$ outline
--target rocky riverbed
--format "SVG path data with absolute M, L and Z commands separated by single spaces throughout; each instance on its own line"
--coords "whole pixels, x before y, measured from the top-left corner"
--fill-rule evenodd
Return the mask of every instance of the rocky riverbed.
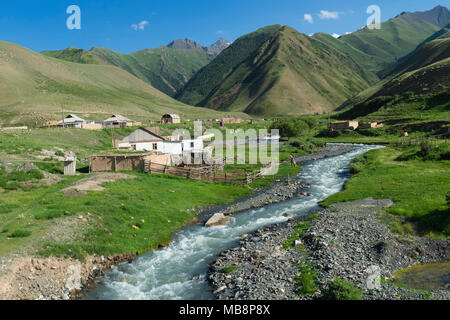
M 60 258 L 54 257 L 44 258 L 28 256 L 13 256 L 3 257 L 0 261 L 0 300 L 67 300 L 82 289 L 84 285 L 103 273 L 114 265 L 126 261 L 130 261 L 134 258 L 134 254 L 124 254 L 110 257 L 96 257 L 90 256 L 82 263 L 78 260 L 70 258 Z
M 353 145 L 349 144 L 332 144 L 328 143 L 320 150 L 318 152 L 302 156 L 296 157 L 295 159 L 297 163 L 303 163 L 307 162 L 321 159 L 326 158 L 338 156 L 352 151 L 355 149 Z
M 427 293 L 401 288 L 389 283 L 394 271 L 420 263 L 450 260 L 450 240 L 434 240 L 418 237 L 405 240 L 393 234 L 378 218 L 383 209 L 392 205 L 391 200 L 375 200 L 369 199 L 337 204 L 321 211 L 318 217 L 311 222 L 309 227 L 291 248 L 283 248 L 294 232 L 299 220 L 291 219 L 287 222 L 262 229 L 250 235 L 244 235 L 238 247 L 223 252 L 211 266 L 209 278 L 218 299 L 257 299 L 311 299 L 315 296 L 303 296 L 298 294 L 299 286 L 295 280 L 295 276 L 301 273 L 297 264 L 308 262 L 317 273 L 316 283 L 318 287 L 317 296 L 326 289 L 328 282 L 337 277 L 350 281 L 363 291 L 364 299 L 430 299 Z M 432 290 L 430 298 L 443 299 L 450 299 L 450 291 L 440 290 Z M 228 273 L 223 271 L 234 265 L 234 271 Z M 389 281 L 372 281 L 378 277 Z

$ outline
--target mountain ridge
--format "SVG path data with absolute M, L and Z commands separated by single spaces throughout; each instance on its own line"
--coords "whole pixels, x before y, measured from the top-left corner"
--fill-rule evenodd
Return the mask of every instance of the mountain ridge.
M 224 111 L 242 111 L 248 114 L 257 115 L 302 114 L 320 113 L 329 111 L 353 95 L 366 88 L 377 80 L 373 74 L 367 73 L 351 58 L 326 44 L 302 34 L 288 26 L 275 25 L 260 29 L 237 40 L 208 66 L 203 69 L 189 82 L 187 86 L 196 81 L 200 84 L 190 89 L 199 96 L 205 87 L 209 86 L 211 90 L 195 103 L 196 105 Z M 240 58 L 235 61 L 234 65 L 223 68 L 221 63 L 230 55 L 235 56 L 232 52 L 242 52 Z M 215 75 L 215 78 L 202 74 L 208 68 L 218 70 L 222 67 L 222 72 Z M 248 40 L 261 35 L 258 41 L 254 41 L 255 50 L 241 50 L 248 47 Z M 191 101 L 189 97 L 182 94 L 181 101 Z

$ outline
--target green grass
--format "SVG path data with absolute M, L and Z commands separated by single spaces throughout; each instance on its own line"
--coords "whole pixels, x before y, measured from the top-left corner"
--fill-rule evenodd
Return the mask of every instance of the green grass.
M 3 211 L 0 215 L 0 230 L 17 230 L 22 229 L 32 231 L 32 235 L 27 238 L 14 238 L 7 241 L 8 233 L 0 233 L 0 256 L 26 244 L 35 244 L 42 255 L 58 255 L 80 257 L 88 254 L 107 255 L 131 252 L 146 252 L 168 243 L 171 239 L 170 235 L 196 219 L 196 210 L 202 206 L 227 203 L 252 192 L 246 187 L 206 183 L 167 176 L 151 175 L 134 173 L 137 178 L 117 181 L 105 184 L 106 190 L 102 192 L 90 192 L 86 195 L 74 197 L 62 195 L 59 191 L 83 177 L 68 177 L 56 185 L 37 188 L 31 191 L 20 191 L 0 192 L 0 206 Z M 88 225 L 80 239 L 67 243 L 41 243 L 40 237 L 55 224 L 56 220 L 69 216 L 81 216 L 88 218 Z M 140 229 L 133 229 L 136 225 Z
M 294 233 L 290 236 L 288 238 L 283 244 L 282 247 L 285 249 L 292 248 L 295 241 L 300 239 L 306 235 L 306 231 L 310 226 L 311 221 L 315 219 L 319 216 L 320 212 L 317 212 L 309 217 L 308 219 L 304 221 L 300 221 L 297 225 Z
M 448 238 L 450 234 L 450 217 L 446 197 L 447 193 L 450 189 L 450 164 L 449 160 L 431 161 L 414 160 L 406 161 L 395 161 L 405 150 L 392 147 L 382 149 L 372 150 L 353 162 L 357 165 L 357 173 L 345 185 L 345 190 L 331 196 L 320 204 L 328 206 L 334 203 L 349 201 L 371 197 L 378 199 L 390 198 L 394 201 L 395 205 L 387 210 L 388 213 L 394 215 L 397 219 L 384 218 L 391 224 L 393 231 L 404 233 L 411 233 L 425 235 L 432 237 L 441 237 Z
M 237 265 L 233 265 L 231 266 L 227 266 L 222 268 L 221 271 L 221 272 L 225 274 L 229 274 L 237 270 L 238 268 L 238 266 Z
M 21 229 L 17 230 L 16 230 L 9 235 L 9 237 L 14 238 L 25 238 L 31 236 L 32 232 L 28 230 L 24 230 Z
M 311 295 L 315 294 L 318 289 L 317 278 L 317 272 L 313 270 L 309 263 L 303 263 L 299 265 L 300 273 L 299 275 L 296 275 L 294 279 L 299 287 L 298 294 L 303 295 Z
M 339 278 L 336 278 L 331 281 L 323 294 L 319 299 L 328 300 L 362 300 L 363 298 L 361 289 L 359 289 L 352 283 Z

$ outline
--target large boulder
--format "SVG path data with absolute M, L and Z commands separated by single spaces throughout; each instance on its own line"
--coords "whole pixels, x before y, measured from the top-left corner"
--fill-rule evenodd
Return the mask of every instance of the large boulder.
M 231 217 L 227 217 L 222 213 L 217 213 L 213 215 L 205 224 L 206 227 L 221 226 L 228 224 L 232 219 Z

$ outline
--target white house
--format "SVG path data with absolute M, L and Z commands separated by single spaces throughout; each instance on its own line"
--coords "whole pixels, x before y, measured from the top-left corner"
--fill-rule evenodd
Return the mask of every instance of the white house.
M 118 145 L 119 149 L 128 149 L 139 151 L 153 151 L 163 153 L 163 154 L 180 155 L 186 152 L 201 152 L 203 149 L 203 140 L 195 139 L 173 141 L 167 140 L 145 128 L 141 127 L 132 132 L 131 134 L 121 140 Z
M 92 121 L 88 121 L 81 118 L 73 114 L 71 114 L 63 118 L 65 119 L 58 122 L 58 126 L 81 128 L 82 128 L 83 124 L 89 123 L 93 123 Z
M 202 151 L 204 146 L 203 141 L 204 140 L 196 139 L 191 139 L 187 140 L 183 140 L 181 141 L 182 145 L 182 151 L 198 151 L 198 152 Z

